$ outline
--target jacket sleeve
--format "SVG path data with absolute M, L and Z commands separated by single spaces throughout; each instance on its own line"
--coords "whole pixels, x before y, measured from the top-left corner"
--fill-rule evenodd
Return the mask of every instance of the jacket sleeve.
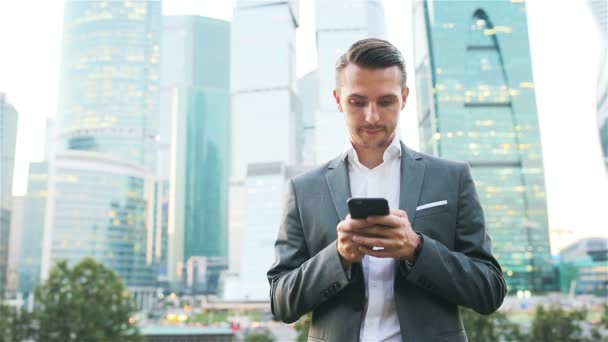
M 335 295 L 347 285 L 349 281 L 342 266 L 335 241 L 331 243 L 315 255 L 311 256 L 308 250 L 302 225 L 293 180 L 289 182 L 285 207 L 277 239 L 274 246 L 275 254 L 275 261 L 267 274 L 270 285 L 270 293 L 271 309 L 274 316 L 287 324 L 294 322 L 302 316 Z
M 470 171 L 468 164 L 463 164 L 459 179 L 459 193 L 455 231 L 454 251 L 449 249 L 441 243 L 427 236 L 423 236 L 424 242 L 416 263 L 410 269 L 405 262 L 401 262 L 399 272 L 407 281 L 425 289 L 449 302 L 471 308 L 481 314 L 489 314 L 497 310 L 502 303 L 507 291 L 507 287 L 499 264 L 493 256 L 491 249 L 491 240 L 486 230 L 484 215 Z

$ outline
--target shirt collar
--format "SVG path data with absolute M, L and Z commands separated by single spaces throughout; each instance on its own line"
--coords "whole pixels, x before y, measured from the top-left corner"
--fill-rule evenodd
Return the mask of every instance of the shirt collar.
M 383 156 L 383 161 L 385 161 L 396 158 L 400 158 L 402 150 L 400 140 L 397 133 L 395 136 L 392 141 L 390 145 L 385 149 Z M 349 143 L 347 149 L 341 154 L 342 160 L 348 156 L 350 162 L 351 161 L 357 165 L 361 165 L 356 151 L 352 145 L 352 143 Z

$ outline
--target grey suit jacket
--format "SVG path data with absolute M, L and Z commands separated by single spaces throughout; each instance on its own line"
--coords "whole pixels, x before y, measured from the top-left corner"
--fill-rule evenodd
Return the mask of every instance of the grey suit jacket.
M 423 235 L 424 243 L 416 263 L 410 269 L 405 262 L 395 262 L 396 268 L 394 283 L 396 305 L 403 341 L 467 341 L 458 307 L 462 305 L 484 314 L 492 313 L 501 305 L 506 293 L 506 286 L 500 266 L 492 255 L 490 238 L 486 230 L 484 216 L 470 172 L 468 164 L 441 159 L 410 150 L 402 142 L 400 208 L 406 211 L 414 229 Z M 268 272 L 272 313 L 279 319 L 290 324 L 308 312 L 313 311 L 308 341 L 358 341 L 361 323 L 367 305 L 361 263 L 353 264 L 349 278 L 343 270 L 336 245 L 337 234 L 336 225 L 348 215 L 347 200 L 350 196 L 347 158 L 341 156 L 319 168 L 293 178 L 290 183 L 284 213 L 275 246 L 275 261 Z M 445 200 L 448 204 L 417 210 L 417 206 Z

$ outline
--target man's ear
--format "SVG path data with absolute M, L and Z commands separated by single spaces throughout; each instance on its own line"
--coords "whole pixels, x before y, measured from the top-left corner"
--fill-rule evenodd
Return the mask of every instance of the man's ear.
M 402 90 L 402 101 L 401 110 L 403 110 L 406 104 L 409 93 L 409 89 L 406 85 Z
M 334 89 L 333 92 L 333 96 L 336 102 L 338 110 L 341 112 L 342 112 L 342 109 L 340 99 L 339 89 Z

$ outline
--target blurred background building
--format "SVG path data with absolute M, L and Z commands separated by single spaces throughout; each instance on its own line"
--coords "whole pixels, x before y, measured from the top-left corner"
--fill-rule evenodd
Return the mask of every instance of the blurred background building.
M 0 92 L 0 195 L 0 298 L 3 298 L 6 282 L 9 251 L 9 245 L 11 222 L 13 176 L 16 145 L 18 117 L 18 113 L 14 107 L 8 100 L 6 94 Z
M 41 262 L 41 279 L 45 278 L 56 260 L 67 259 L 70 265 L 87 256 L 93 257 L 115 271 L 135 293 L 151 293 L 156 282 L 150 248 L 153 234 L 158 125 L 160 35 L 161 27 L 161 2 L 67 1 L 64 8 L 64 26 L 58 113 L 51 139 L 56 150 L 50 160 L 48 175 L 49 181 Z
M 299 24 L 299 1 L 261 1 L 239 0 L 234 8 L 231 35 L 230 81 L 232 106 L 231 111 L 231 157 L 229 227 L 231 237 L 236 237 L 230 243 L 230 277 L 238 276 L 245 260 L 241 254 L 243 234 L 248 229 L 245 225 L 255 219 L 246 216 L 252 214 L 248 209 L 248 170 L 250 165 L 264 163 L 278 163 L 293 165 L 301 159 L 302 124 L 300 104 L 296 91 L 296 65 L 295 34 Z M 270 222 L 276 222 L 279 216 L 265 217 Z M 280 197 L 279 187 L 272 190 Z
M 556 282 L 550 254 L 543 164 L 529 48 L 525 3 L 508 1 L 467 1 L 454 6 L 446 1 L 414 1 L 414 27 L 417 103 L 421 150 L 426 153 L 469 162 L 485 213 L 487 226 L 491 234 L 494 253 L 501 264 L 510 291 L 526 290 L 537 292 L 555 290 Z
M 318 65 L 314 77 L 317 83 L 315 88 L 319 94 L 315 94 L 316 99 L 302 98 L 302 102 L 308 102 L 318 104 L 313 112 L 305 112 L 303 117 L 308 118 L 313 116 L 314 127 L 313 134 L 307 132 L 305 144 L 314 146 L 313 150 L 314 160 L 318 165 L 329 161 L 345 150 L 349 142 L 348 132 L 344 122 L 343 113 L 339 112 L 332 94 L 333 90 L 336 86 L 335 66 L 339 56 L 346 52 L 352 43 L 363 38 L 376 38 L 387 39 L 385 24 L 383 1 L 377 0 L 367 0 L 357 1 L 341 0 L 333 1 L 315 0 L 316 48 Z
M 573 243 L 560 252 L 559 260 L 560 287 L 562 292 L 574 294 L 591 294 L 599 296 L 608 297 L 608 239 L 604 238 L 586 238 Z
M 602 52 L 601 52 L 597 86 L 597 110 L 599 130 L 600 142 L 601 146 L 607 173 L 608 173 L 608 1 L 604 0 L 589 0 L 592 13 L 597 22 L 600 33 Z
M 194 16 L 164 16 L 163 21 L 163 39 L 161 71 L 161 119 L 162 123 L 161 142 L 164 135 L 170 135 L 170 158 L 163 163 L 162 168 L 170 161 L 169 184 L 168 262 L 169 280 L 173 289 L 183 289 L 192 293 L 216 294 L 218 290 L 218 284 L 221 272 L 228 269 L 228 191 L 230 148 L 230 23 L 220 20 Z M 197 276 L 192 277 L 193 269 L 197 269 Z M 206 277 L 206 281 L 200 281 L 202 274 Z M 192 279 L 200 280 L 194 283 Z

